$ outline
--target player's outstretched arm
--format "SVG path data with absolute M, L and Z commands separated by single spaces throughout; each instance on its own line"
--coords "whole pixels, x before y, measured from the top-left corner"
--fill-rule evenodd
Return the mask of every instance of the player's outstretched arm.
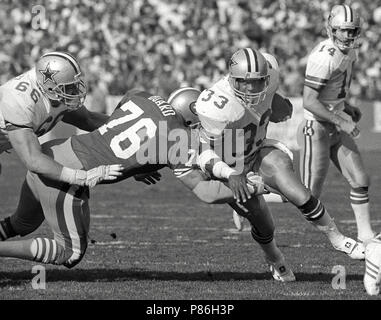
M 221 159 L 212 149 L 208 149 L 200 153 L 198 160 L 198 164 L 202 171 L 207 172 L 213 177 L 220 179 L 224 181 L 227 181 L 229 186 L 233 193 L 234 199 L 239 202 L 245 202 L 251 198 L 251 194 L 248 188 L 246 178 L 246 173 L 243 169 L 239 172 L 229 166 L 224 162 Z
M 101 126 L 106 123 L 109 117 L 108 115 L 102 113 L 89 111 L 84 105 L 82 107 L 74 111 L 68 112 L 65 114 L 62 120 L 64 122 L 72 125 L 82 130 L 90 132 L 97 129 Z
M 65 167 L 51 158 L 47 155 L 43 153 L 37 137 L 31 128 L 19 128 L 8 132 L 8 136 L 13 148 L 28 170 L 34 173 L 39 174 L 51 179 L 73 184 L 92 187 L 104 180 L 108 181 L 118 179 L 116 178 L 122 174 L 123 167 L 120 165 L 100 166 L 87 171 L 77 169 L 73 169 Z
M 184 175 L 179 175 L 174 171 L 175 176 L 203 202 L 211 204 L 234 202 L 234 197 L 233 193 L 229 187 L 225 185 L 222 181 L 208 179 L 206 175 L 200 170 L 196 169 L 192 169 Z

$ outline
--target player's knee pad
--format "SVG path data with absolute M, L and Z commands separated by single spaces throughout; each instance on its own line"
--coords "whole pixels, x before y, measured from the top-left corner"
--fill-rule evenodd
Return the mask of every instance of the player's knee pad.
M 63 265 L 66 267 L 71 268 L 80 262 L 86 251 L 87 245 L 83 246 L 79 249 L 74 249 L 65 247 L 60 244 L 55 240 L 46 238 L 34 238 L 31 247 L 31 251 L 34 257 L 34 261 L 48 264 Z

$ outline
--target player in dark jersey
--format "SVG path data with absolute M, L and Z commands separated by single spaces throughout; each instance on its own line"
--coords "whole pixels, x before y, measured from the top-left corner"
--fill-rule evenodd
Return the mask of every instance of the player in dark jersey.
M 144 92 L 135 92 L 126 95 L 118 105 L 105 125 L 90 133 L 71 137 L 65 140 L 53 140 L 43 144 L 43 152 L 64 165 L 74 169 L 80 169 L 98 167 L 97 163 L 104 165 L 122 164 L 124 168 L 122 176 L 112 182 L 116 182 L 142 172 L 154 171 L 169 165 L 172 169 L 187 162 L 187 166 L 197 165 L 206 166 L 199 162 L 198 137 L 192 138 L 198 131 L 192 131 L 184 125 L 184 120 L 162 97 Z M 22 189 L 17 212 L 3 221 L 4 239 L 17 235 L 24 236 L 36 230 L 41 224 L 46 219 L 54 234 L 54 238 L 34 238 L 26 240 L 0 242 L 0 256 L 14 257 L 46 263 L 57 264 L 73 267 L 82 259 L 87 247 L 90 214 L 88 204 L 88 188 L 51 180 L 28 172 Z M 250 193 L 246 184 L 246 177 L 220 161 L 216 161 L 212 171 L 216 178 L 226 179 L 234 195 L 250 197 Z

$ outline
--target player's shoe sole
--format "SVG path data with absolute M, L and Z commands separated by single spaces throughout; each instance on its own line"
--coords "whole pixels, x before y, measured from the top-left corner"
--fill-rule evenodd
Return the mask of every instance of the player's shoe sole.
M 368 295 L 376 295 L 380 294 L 381 276 L 381 246 L 380 236 L 377 237 L 367 244 L 365 254 L 365 272 L 363 280 L 364 286 Z

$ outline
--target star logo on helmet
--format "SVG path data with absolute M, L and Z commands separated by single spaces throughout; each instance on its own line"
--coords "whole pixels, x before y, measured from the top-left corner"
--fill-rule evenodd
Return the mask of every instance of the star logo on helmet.
M 56 83 L 54 76 L 60 71 L 56 70 L 52 70 L 50 67 L 50 63 L 49 62 L 46 66 L 45 70 L 39 70 L 39 71 L 43 76 L 43 83 L 44 85 L 47 81 L 51 81 L 55 83 Z
M 231 67 L 238 64 L 233 58 L 234 57 L 232 57 L 229 62 L 229 67 Z

